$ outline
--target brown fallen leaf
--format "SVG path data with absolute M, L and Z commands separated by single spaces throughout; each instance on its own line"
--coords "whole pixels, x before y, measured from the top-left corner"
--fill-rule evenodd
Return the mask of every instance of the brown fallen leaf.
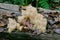
M 60 30 L 60 24 L 59 22 L 58 27 Z
M 59 23 L 60 22 L 60 18 L 58 18 Z
M 2 15 L 11 16 L 11 13 L 6 11 L 2 11 L 1 14 Z
M 5 23 L 4 22 L 0 20 L 0 27 L 3 26 L 5 26 Z
M 58 15 L 58 12 L 50 12 L 50 16 L 54 17 L 54 16 Z

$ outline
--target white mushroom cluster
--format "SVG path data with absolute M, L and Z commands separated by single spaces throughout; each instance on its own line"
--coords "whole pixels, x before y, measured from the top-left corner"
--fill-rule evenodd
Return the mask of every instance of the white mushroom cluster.
M 31 30 L 37 30 L 40 34 L 41 32 L 44 33 L 46 32 L 47 19 L 45 18 L 44 17 L 42 14 L 38 13 L 36 8 L 35 8 L 30 5 L 29 5 L 25 7 L 23 7 L 25 10 L 22 9 L 21 12 L 22 10 L 22 16 L 18 16 L 17 19 L 18 22 L 15 21 L 17 20 L 10 18 L 9 17 L 9 22 L 7 27 L 8 29 L 9 34 L 10 33 L 14 30 L 17 29 L 21 31 L 23 31 L 22 29 L 26 29 L 28 30 L 24 30 L 27 31 L 30 29 Z

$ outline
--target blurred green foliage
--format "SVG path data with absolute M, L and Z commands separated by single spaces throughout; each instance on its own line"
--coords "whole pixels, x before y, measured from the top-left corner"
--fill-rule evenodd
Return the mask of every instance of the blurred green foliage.
M 54 1 L 53 3 L 54 0 L 48 1 L 50 0 L 0 0 L 0 3 L 4 3 L 17 5 L 21 6 L 25 6 L 31 4 L 33 5 L 31 6 L 38 7 L 36 8 L 41 7 L 47 9 L 51 9 L 53 7 L 51 6 L 56 6 L 56 4 L 59 4 L 60 6 L 60 0 L 59 2 L 54 4 Z M 56 9 L 59 10 L 60 10 L 60 8 Z
M 11 4 L 20 5 L 25 6 L 31 3 L 33 1 L 31 0 L 0 0 L 0 3 L 6 3 Z
M 25 6 L 31 3 L 32 0 L 14 0 L 14 4 Z
M 17 5 L 24 6 L 31 4 L 32 4 L 32 6 L 45 8 L 45 9 L 49 9 L 50 5 L 48 4 L 48 0 L 0 0 L 0 3 L 4 3 L 13 4 Z

